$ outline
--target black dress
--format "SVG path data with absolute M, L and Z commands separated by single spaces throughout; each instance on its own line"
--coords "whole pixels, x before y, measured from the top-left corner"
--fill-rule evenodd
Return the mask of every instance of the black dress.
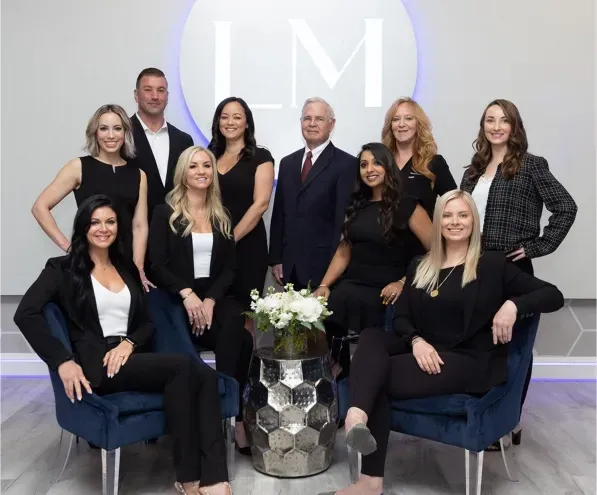
M 378 220 L 380 202 L 371 202 L 358 212 L 356 217 L 348 229 L 348 238 L 351 244 L 351 259 L 342 279 L 331 291 L 327 306 L 334 313 L 327 320 L 344 328 L 358 333 L 367 327 L 383 326 L 385 317 L 385 307 L 380 296 L 381 290 L 391 282 L 396 282 L 404 276 L 410 261 L 405 252 L 405 238 L 409 230 L 408 221 L 416 206 L 416 202 L 412 198 L 404 197 L 395 221 L 396 229 L 396 236 L 390 244 L 384 239 L 382 228 Z
M 139 197 L 140 177 L 140 170 L 136 167 L 128 164 L 114 167 L 98 160 L 91 156 L 81 157 L 82 170 L 81 183 L 79 188 L 74 191 L 77 207 L 85 200 L 91 196 L 99 194 L 104 194 L 110 197 L 115 203 L 122 218 L 122 222 L 119 226 L 119 236 L 123 236 L 126 242 L 127 254 L 132 260 L 132 220 Z
M 263 219 L 260 219 L 255 228 L 239 241 L 236 246 L 237 271 L 235 281 L 231 291 L 235 298 L 242 304 L 245 309 L 249 309 L 250 303 L 250 293 L 253 288 L 262 292 L 268 267 L 268 252 L 266 231 Z M 233 229 L 237 225 L 253 203 L 256 170 L 259 165 L 269 161 L 274 161 L 269 151 L 264 148 L 257 148 L 254 157 L 244 157 L 225 174 L 218 173 L 223 205 L 230 212 Z
M 412 158 L 408 160 L 404 167 L 400 170 L 400 174 L 405 192 L 410 196 L 416 199 L 419 204 L 423 207 L 428 214 L 431 220 L 433 220 L 433 214 L 437 197 L 442 195 L 447 192 L 458 188 L 456 183 L 451 173 L 448 165 L 442 155 L 435 155 L 429 163 L 429 170 L 436 175 L 433 185 L 428 178 L 414 170 L 412 164 Z M 427 251 L 414 234 L 410 232 L 407 234 L 408 240 L 407 248 L 411 258 L 424 254 Z

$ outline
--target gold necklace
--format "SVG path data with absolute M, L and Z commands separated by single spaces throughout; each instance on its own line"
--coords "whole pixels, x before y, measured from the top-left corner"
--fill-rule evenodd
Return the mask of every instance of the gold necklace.
M 430 292 L 430 296 L 433 298 L 437 297 L 439 294 L 439 290 L 441 286 L 442 286 L 452 273 L 456 267 L 460 265 L 464 259 L 461 262 L 454 266 L 452 268 L 448 274 L 441 283 L 436 283 L 436 288 Z

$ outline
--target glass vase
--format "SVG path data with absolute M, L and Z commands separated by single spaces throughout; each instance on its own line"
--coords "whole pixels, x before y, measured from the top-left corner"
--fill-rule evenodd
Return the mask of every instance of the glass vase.
M 274 328 L 274 352 L 281 357 L 288 358 L 300 357 L 306 354 L 308 348 L 307 329 L 304 327 L 300 326 L 293 329 L 287 328 L 278 329 Z

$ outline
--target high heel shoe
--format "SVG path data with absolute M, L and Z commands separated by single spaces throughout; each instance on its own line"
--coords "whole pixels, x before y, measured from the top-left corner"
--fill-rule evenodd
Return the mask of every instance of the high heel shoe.
M 200 487 L 200 491 L 201 495 L 210 495 L 210 493 L 207 488 L 208 487 Z M 230 489 L 230 495 L 233 495 L 232 487 L 231 487 L 230 483 L 226 482 L 222 482 L 218 484 L 222 484 L 226 486 Z
M 241 455 L 248 456 L 252 456 L 251 450 L 251 446 L 239 447 L 237 443 L 236 445 L 236 449 Z
M 175 482 L 174 486 L 177 492 L 183 495 L 188 495 L 182 483 L 178 482 Z M 200 484 L 200 482 L 199 481 L 198 481 L 191 482 L 191 485 L 194 486 L 199 486 Z
M 521 427 L 517 427 L 512 433 L 512 444 L 517 446 L 521 444 L 522 429 Z
M 363 455 L 368 455 L 377 450 L 377 444 L 375 439 L 371 434 L 369 429 L 364 423 L 358 423 L 348 431 L 346 435 L 346 443 L 351 449 L 355 450 Z

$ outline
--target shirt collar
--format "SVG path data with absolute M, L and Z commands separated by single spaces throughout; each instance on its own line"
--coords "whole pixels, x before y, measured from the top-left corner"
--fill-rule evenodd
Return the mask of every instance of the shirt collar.
M 321 154 L 326 147 L 330 144 L 331 140 L 332 139 L 328 139 L 327 141 L 322 144 L 311 150 L 307 147 L 309 146 L 305 146 L 305 156 L 310 150 L 312 154 L 312 159 L 313 161 L 317 159 Z
M 137 111 L 136 115 L 141 125 L 144 130 L 145 131 L 150 130 L 148 131 L 153 132 L 145 123 L 142 119 L 138 112 Z M 164 119 L 163 123 L 161 127 L 157 132 L 159 132 L 164 129 L 167 129 L 167 122 L 165 118 Z

